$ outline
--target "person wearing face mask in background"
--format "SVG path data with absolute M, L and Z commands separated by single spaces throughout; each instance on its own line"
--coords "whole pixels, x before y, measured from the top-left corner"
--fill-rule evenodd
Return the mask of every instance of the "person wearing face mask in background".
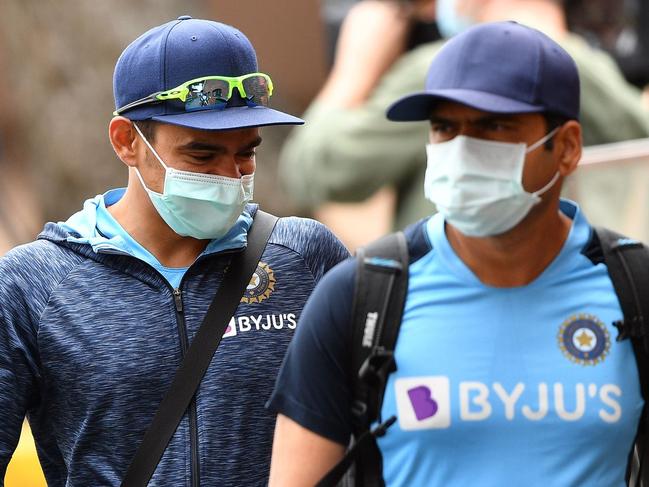
M 83 209 L 64 222 L 47 224 L 36 241 L 13 249 L 0 260 L 0 473 L 4 472 L 18 440 L 23 419 L 27 414 L 48 485 L 119 485 L 222 280 L 234 271 L 232 262 L 248 244 L 249 229 L 257 223 L 258 205 L 252 203 L 257 148 L 261 142 L 260 127 L 303 123 L 300 119 L 268 107 L 273 88 L 269 75 L 258 72 L 255 50 L 242 32 L 222 23 L 183 16 L 145 32 L 125 49 L 116 63 L 113 82 L 116 110 L 109 124 L 109 139 L 118 157 L 128 167 L 128 185 L 85 201 Z M 149 485 L 265 485 L 267 481 L 274 417 L 263 407 L 305 301 L 324 272 L 349 255 L 345 248 L 324 226 L 312 220 L 288 217 L 278 220 L 246 290 L 195 395 L 173 435 Z
M 397 418 L 377 440 L 386 486 L 625 485 L 625 474 L 643 406 L 638 371 L 630 340 L 616 341 L 615 322 L 623 316 L 603 259 L 600 243 L 577 203 L 559 197 L 565 178 L 574 172 L 582 154 L 578 68 L 565 50 L 541 32 L 514 22 L 495 22 L 472 27 L 450 40 L 431 63 L 423 92 L 415 92 L 391 104 L 386 117 L 393 122 L 429 121 L 425 191 L 439 212 L 406 229 L 410 277 L 394 354 L 396 369 L 389 374 L 379 418 Z M 278 413 L 271 466 L 270 486 L 312 486 L 343 457 L 356 413 L 364 410 L 352 402 L 354 375 L 349 357 L 355 349 L 352 304 L 357 268 L 356 258 L 338 265 L 322 279 L 307 303 L 283 365 L 269 407 Z
M 428 130 L 425 123 L 391 124 L 382 116 L 394 97 L 422 88 L 430 62 L 445 41 L 427 43 L 405 53 L 410 24 L 417 18 L 435 19 L 442 36 L 449 38 L 471 25 L 488 21 L 515 20 L 543 31 L 563 46 L 573 57 L 580 71 L 583 140 L 586 146 L 649 137 L 649 112 L 643 104 L 639 90 L 625 80 L 615 62 L 606 52 L 590 47 L 583 38 L 568 31 L 561 0 L 423 0 L 416 2 L 401 2 L 382 0 L 364 0 L 354 6 L 342 24 L 334 65 L 324 86 L 303 117 L 307 122 L 304 128 L 291 133 L 280 155 L 281 180 L 295 201 L 329 226 L 352 249 L 377 237 L 393 228 L 400 229 L 431 213 L 436 208 L 424 196 L 421 190 L 426 166 L 426 154 L 418 143 Z M 582 192 L 585 197 L 605 199 L 609 204 L 598 204 L 598 211 L 606 212 L 605 221 L 615 221 L 616 202 L 624 199 L 624 188 L 629 179 L 621 170 L 618 186 L 583 173 L 586 189 Z

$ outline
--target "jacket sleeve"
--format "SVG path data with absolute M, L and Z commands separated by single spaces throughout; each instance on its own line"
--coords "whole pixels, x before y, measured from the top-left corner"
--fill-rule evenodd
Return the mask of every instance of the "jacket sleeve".
M 385 113 L 390 104 L 405 94 L 422 90 L 427 69 L 431 59 L 439 47 L 439 43 L 430 43 L 403 55 L 384 76 L 367 102 L 352 109 L 335 108 L 316 103 L 309 108 L 304 116 L 306 125 L 293 130 L 286 142 L 280 155 L 280 173 L 282 182 L 296 202 L 306 207 L 314 207 L 325 201 L 361 201 L 373 194 L 379 188 L 386 185 L 398 186 L 424 163 L 428 126 L 428 122 L 412 122 L 398 123 L 387 120 Z
M 316 283 L 333 267 L 350 256 L 349 252 L 339 239 L 323 224 L 315 220 L 297 217 L 283 217 L 279 221 L 271 238 L 270 242 L 286 245 L 300 255 Z
M 34 324 L 35 308 L 29 304 L 41 300 L 37 297 L 43 297 L 42 281 L 35 277 L 34 268 L 31 261 L 21 261 L 19 252 L 11 252 L 0 260 L 0 337 L 0 477 L 4 478 L 5 471 L 19 439 L 22 425 L 26 412 L 38 403 L 38 391 L 39 371 L 36 347 L 37 338 Z

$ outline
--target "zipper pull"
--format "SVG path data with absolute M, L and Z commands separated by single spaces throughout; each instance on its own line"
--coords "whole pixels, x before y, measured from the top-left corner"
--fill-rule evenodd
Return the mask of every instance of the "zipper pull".
M 179 289 L 174 289 L 173 293 L 175 305 L 178 312 L 181 313 L 183 312 L 183 307 L 182 303 L 181 290 Z

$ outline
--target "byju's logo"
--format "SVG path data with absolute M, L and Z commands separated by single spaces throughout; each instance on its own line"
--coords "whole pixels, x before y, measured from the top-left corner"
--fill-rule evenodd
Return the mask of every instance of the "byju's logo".
M 225 338 L 235 336 L 237 335 L 236 323 L 233 317 L 231 319 L 222 337 Z
M 237 336 L 239 334 L 255 331 L 283 330 L 295 330 L 297 323 L 297 316 L 293 313 L 278 313 L 280 314 L 252 315 L 246 315 L 231 318 L 223 335 L 224 338 Z
M 400 426 L 403 430 L 432 429 L 445 428 L 450 427 L 450 389 L 448 376 L 428 376 L 424 377 L 414 377 L 395 380 L 395 389 L 399 422 Z
M 439 409 L 438 404 L 432 397 L 431 390 L 426 386 L 418 386 L 407 391 L 411 403 L 417 419 L 419 421 L 429 418 L 435 415 Z

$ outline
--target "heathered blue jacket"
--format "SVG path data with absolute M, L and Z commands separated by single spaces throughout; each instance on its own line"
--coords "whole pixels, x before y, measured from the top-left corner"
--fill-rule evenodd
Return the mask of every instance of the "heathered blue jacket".
M 93 251 L 91 246 L 66 241 L 70 235 L 63 226 L 49 223 L 35 242 L 15 248 L 0 260 L 0 473 L 2 477 L 19 437 L 23 418 L 27 413 L 48 486 L 111 486 L 118 485 L 221 281 L 233 251 L 203 255 L 188 269 L 177 291 L 151 266 L 129 255 Z M 263 407 L 305 301 L 324 272 L 348 255 L 346 249 L 325 227 L 315 221 L 291 217 L 280 219 L 262 256 L 261 264 L 231 323 L 191 405 L 171 441 L 149 485 L 154 486 L 255 486 L 267 483 L 274 417 Z

